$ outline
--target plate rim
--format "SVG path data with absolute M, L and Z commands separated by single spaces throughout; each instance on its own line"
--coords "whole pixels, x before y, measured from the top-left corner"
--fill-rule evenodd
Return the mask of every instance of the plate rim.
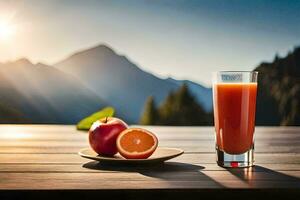
M 83 148 L 78 151 L 78 155 L 84 158 L 95 160 L 101 162 L 101 161 L 112 162 L 133 162 L 131 163 L 138 162 L 152 162 L 156 161 L 163 162 L 179 156 L 183 154 L 185 152 L 183 149 L 170 147 L 156 147 L 159 149 L 171 149 L 176 150 L 179 152 L 173 155 L 162 157 L 155 158 L 139 159 L 135 159 L 115 158 L 100 156 L 100 157 L 98 160 L 96 157 L 87 155 L 82 153 L 82 151 L 87 150 L 89 150 L 94 151 L 89 147 L 85 147 L 87 148 Z M 164 160 L 161 160 L 162 159 Z

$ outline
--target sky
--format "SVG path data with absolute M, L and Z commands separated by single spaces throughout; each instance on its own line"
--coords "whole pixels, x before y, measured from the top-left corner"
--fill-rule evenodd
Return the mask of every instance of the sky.
M 24 0 L 20 1 L 0 0 L 0 62 L 4 62 L 27 56 L 33 63 L 42 62 L 48 64 L 53 64 L 67 57 L 73 53 L 103 43 L 109 45 L 118 53 L 124 55 L 141 68 L 163 78 L 170 76 L 179 79 L 189 79 L 208 86 L 211 84 L 211 72 L 221 70 L 251 70 L 262 61 L 272 61 L 275 55 L 284 56 L 295 47 L 300 44 L 300 0 L 255 0 L 249 1 L 239 0 L 199 0 L 195 1 L 173 0 L 121 0 L 117 1 L 113 0 L 106 1 L 96 0 Z

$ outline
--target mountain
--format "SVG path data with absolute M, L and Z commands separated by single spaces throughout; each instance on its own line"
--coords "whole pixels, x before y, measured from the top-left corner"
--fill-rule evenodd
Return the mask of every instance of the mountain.
M 77 79 L 53 67 L 45 65 L 40 63 L 36 64 L 32 64 L 29 60 L 23 58 L 14 62 L 0 63 L 0 110 L 5 110 L 7 114 L 6 121 L 0 120 L 3 123 L 24 123 L 28 122 L 33 123 L 75 123 L 84 117 L 92 113 L 96 110 L 106 105 L 104 101 L 86 87 Z
M 54 65 L 56 67 L 61 70 L 74 76 L 83 82 L 98 95 L 102 97 L 106 101 L 116 108 L 117 115 L 125 119 L 130 123 L 137 123 L 143 109 L 143 107 L 148 96 L 153 96 L 157 102 L 161 102 L 166 97 L 170 91 L 176 90 L 182 82 L 169 79 L 161 79 L 149 73 L 142 70 L 136 65 L 130 61 L 124 56 L 116 54 L 112 49 L 105 45 L 100 45 L 93 48 L 81 51 L 72 55 L 66 59 Z M 189 82 L 189 84 L 193 86 L 193 94 L 196 94 L 200 104 L 210 98 L 208 92 L 200 85 Z M 205 103 L 205 107 L 209 108 L 209 103 Z
M 259 76 L 258 84 L 259 82 L 257 105 L 257 124 L 262 125 L 300 125 L 300 47 L 296 48 L 286 56 L 282 58 L 276 56 L 273 62 L 268 63 L 266 62 L 260 64 L 255 70 L 259 72 Z

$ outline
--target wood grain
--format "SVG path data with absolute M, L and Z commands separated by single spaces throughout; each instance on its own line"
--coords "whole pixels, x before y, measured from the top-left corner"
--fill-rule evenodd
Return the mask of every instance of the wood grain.
M 257 127 L 255 135 L 255 153 L 256 166 L 248 169 L 227 169 L 217 166 L 215 162 L 214 145 L 214 129 L 210 127 L 145 127 L 157 134 L 161 146 L 182 148 L 187 152 L 181 156 L 163 164 L 151 166 L 147 165 L 133 166 L 104 165 L 100 163 L 82 158 L 77 153 L 80 149 L 88 146 L 87 133 L 75 130 L 74 126 L 56 125 L 0 125 L 0 198 L 1 191 L 24 190 L 64 190 L 68 189 L 75 190 L 101 190 L 105 191 L 113 189 L 136 191 L 147 189 L 165 189 L 177 191 L 178 189 L 197 192 L 205 191 L 218 188 L 229 189 L 268 189 L 272 188 L 287 189 L 300 188 L 300 127 Z

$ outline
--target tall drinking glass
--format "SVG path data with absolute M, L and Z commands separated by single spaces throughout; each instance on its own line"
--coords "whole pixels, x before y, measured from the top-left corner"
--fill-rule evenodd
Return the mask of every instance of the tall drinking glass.
M 215 134 L 217 160 L 217 164 L 223 167 L 248 167 L 253 166 L 254 158 L 254 141 L 255 119 L 257 88 L 257 78 L 258 72 L 246 71 L 221 71 L 213 74 L 213 90 L 214 112 Z

